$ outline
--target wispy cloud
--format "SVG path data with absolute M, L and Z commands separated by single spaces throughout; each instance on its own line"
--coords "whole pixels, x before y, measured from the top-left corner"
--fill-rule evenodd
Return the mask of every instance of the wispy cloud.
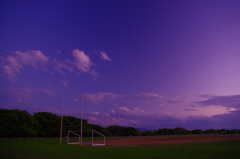
M 95 104 L 98 104 L 104 101 L 114 100 L 120 96 L 118 95 L 113 93 L 107 92 L 98 92 L 100 93 L 88 94 L 84 94 L 84 98 L 88 101 Z
M 70 82 L 67 80 L 62 80 L 61 83 L 63 86 L 68 87 Z
M 188 108 L 183 109 L 186 111 L 198 111 L 200 109 Z
M 203 129 L 203 130 L 215 128 L 213 129 L 223 129 L 221 128 L 230 129 L 239 129 L 240 122 L 239 118 L 240 114 L 240 110 L 235 110 L 237 111 L 231 111 L 227 113 L 223 114 L 220 114 L 208 117 L 206 116 L 201 115 L 197 116 L 188 116 L 186 119 L 185 125 L 184 125 L 187 129 L 187 127 Z M 185 126 L 186 125 L 188 126 Z
M 113 109 L 107 113 L 94 112 L 88 112 L 86 115 L 89 120 L 89 122 L 97 123 L 104 126 L 114 125 L 127 126 L 139 127 L 152 128 L 160 128 L 165 124 L 169 124 L 170 127 L 177 123 L 183 123 L 184 121 L 185 120 L 175 114 L 164 114 L 150 113 L 140 109 L 141 108 L 136 108 L 130 109 L 126 107 L 118 107 L 114 109 Z
M 9 96 L 11 98 L 17 99 L 18 102 L 27 101 L 32 101 L 35 99 L 31 96 L 35 93 L 44 93 L 48 95 L 54 95 L 55 93 L 56 92 L 48 89 L 43 88 L 39 89 L 38 89 L 22 88 L 15 88 L 11 89 L 10 93 L 6 95 Z
M 41 89 L 33 89 L 33 91 L 37 92 L 41 92 L 40 93 L 42 92 L 45 93 L 49 95 L 54 95 L 55 93 L 56 92 L 48 89 L 43 88 Z
M 209 96 L 203 96 L 209 99 L 207 99 L 202 101 L 196 101 L 195 103 L 201 106 L 210 106 L 214 105 L 230 108 L 240 109 L 240 95 L 236 95 L 222 96 L 211 96 L 207 95 Z
M 73 64 L 74 63 L 68 60 L 63 62 L 59 62 L 58 60 L 54 59 L 53 58 L 54 68 L 55 70 L 60 73 L 65 73 L 64 70 L 66 70 L 70 72 L 73 72 L 74 70 L 73 65 L 72 67 Z
M 112 59 L 110 59 L 106 52 L 100 52 L 101 58 L 104 60 L 108 61 L 112 61 Z
M 84 94 L 84 98 L 88 101 L 95 104 L 98 104 L 105 101 L 116 100 L 120 100 L 135 101 L 139 101 L 143 102 L 144 101 L 157 101 L 164 100 L 168 101 L 169 99 L 162 96 L 158 94 L 150 93 L 142 93 L 134 95 L 120 95 L 109 92 L 97 92 L 99 93 L 89 94 Z
M 21 68 L 22 70 L 24 66 L 31 66 L 37 69 L 41 68 L 42 65 L 45 64 L 49 61 L 49 57 L 45 56 L 40 50 L 31 50 L 24 52 L 16 51 L 14 52 L 10 55 L 5 58 L 3 57 L 0 59 L 5 63 L 2 67 L 3 71 L 5 74 L 5 76 L 13 82 L 17 81 L 16 80 L 16 75 L 20 73 L 21 73 Z
M 162 100 L 163 98 L 162 96 L 157 94 L 151 93 L 139 93 L 141 94 L 131 95 L 122 95 L 121 98 L 125 100 L 141 101 L 155 101 Z
M 135 108 L 131 109 L 127 107 L 117 107 L 106 113 L 98 112 L 86 112 L 85 115 L 87 119 L 88 119 L 90 123 L 95 123 L 104 126 L 114 125 L 127 126 L 132 126 L 136 128 L 152 128 L 156 129 L 163 128 L 168 128 L 183 127 L 187 129 L 200 129 L 204 130 L 212 128 L 217 129 L 225 128 L 230 129 L 239 128 L 240 122 L 238 119 L 240 114 L 240 110 L 232 111 L 228 113 L 211 116 L 198 115 L 194 116 L 180 116 L 176 114 L 160 113 L 152 113 L 142 110 L 139 108 Z
M 7 79 L 8 78 L 10 81 L 15 82 L 16 80 L 16 71 L 15 73 L 14 69 L 7 65 L 4 65 L 2 68 L 3 71 Z

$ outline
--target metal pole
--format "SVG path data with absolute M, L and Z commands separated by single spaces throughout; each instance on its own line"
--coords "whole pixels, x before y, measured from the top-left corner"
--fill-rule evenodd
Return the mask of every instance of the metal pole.
M 92 146 L 93 144 L 93 136 L 94 130 L 92 130 Z
M 83 134 L 82 130 L 83 122 L 83 94 L 82 94 L 81 107 L 81 132 L 80 130 L 81 134 L 81 147 L 82 145 L 82 138 Z
M 63 119 L 63 115 L 64 101 L 64 97 L 63 99 L 62 110 L 61 117 L 61 121 L 60 134 L 60 144 L 62 144 L 62 133 Z

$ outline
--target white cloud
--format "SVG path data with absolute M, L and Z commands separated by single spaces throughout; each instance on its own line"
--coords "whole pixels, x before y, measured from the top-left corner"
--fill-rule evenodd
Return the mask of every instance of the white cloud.
M 102 59 L 108 61 L 112 61 L 106 53 L 107 52 L 100 52 L 101 56 Z
M 5 56 L 0 56 L 0 68 L 3 73 L 4 73 L 5 77 L 12 81 L 12 82 L 16 82 L 17 77 L 18 73 L 19 75 L 23 69 L 27 66 L 33 67 L 34 69 L 38 69 L 51 72 L 54 75 L 53 71 L 57 71 L 59 73 L 63 73 L 67 72 L 74 73 L 78 75 L 81 75 L 81 73 L 88 73 L 93 76 L 95 81 L 95 77 L 99 77 L 100 76 L 98 72 L 91 68 L 95 65 L 94 64 L 91 59 L 85 52 L 78 49 L 74 49 L 72 52 L 72 56 L 75 58 L 72 61 L 68 59 L 60 60 L 59 61 L 57 57 L 55 57 L 51 59 L 48 56 L 44 55 L 42 51 L 38 50 L 31 50 L 23 52 L 21 51 L 16 51 L 12 52 L 7 50 L 8 54 L 4 57 Z M 107 55 L 105 52 L 101 52 L 101 54 L 104 60 L 111 60 Z M 50 69 L 53 68 L 53 70 Z
M 14 52 L 10 55 L 5 58 L 0 57 L 2 58 L 0 59 L 4 61 L 4 63 L 8 63 L 2 67 L 3 71 L 8 79 L 9 79 L 13 82 L 15 82 L 16 78 L 16 75 L 21 73 L 21 69 L 23 69 L 25 65 L 26 66 L 31 66 L 37 69 L 42 65 L 48 62 L 49 58 L 50 57 L 45 56 L 41 51 L 37 50 L 31 50 L 29 51 L 24 52 L 16 51 Z
M 89 56 L 87 56 L 84 52 L 77 49 L 76 48 L 73 52 L 73 55 L 75 59 L 75 63 L 78 69 L 83 72 L 85 73 L 90 71 L 91 66 L 93 65 L 91 61 Z

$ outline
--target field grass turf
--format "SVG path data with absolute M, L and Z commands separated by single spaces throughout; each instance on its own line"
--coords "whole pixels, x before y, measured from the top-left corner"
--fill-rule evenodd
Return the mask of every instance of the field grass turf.
M 132 147 L 118 147 L 90 146 L 67 145 L 65 141 L 62 142 L 65 144 L 59 145 L 59 140 L 47 140 L 0 140 L 0 158 L 3 159 L 67 159 L 65 158 L 74 159 L 113 159 L 111 158 L 118 159 L 126 158 L 137 159 L 145 158 L 168 159 L 184 159 L 188 158 L 195 159 L 240 159 L 240 140 L 222 141 L 206 143 L 192 143 L 170 144 L 148 145 Z

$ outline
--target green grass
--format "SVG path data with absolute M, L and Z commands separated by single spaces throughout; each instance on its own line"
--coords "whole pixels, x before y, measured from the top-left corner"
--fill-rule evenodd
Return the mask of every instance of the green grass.
M 95 147 L 89 146 L 69 145 L 65 144 L 65 140 L 63 145 L 59 145 L 59 140 L 0 140 L 0 158 L 3 159 L 64 159 L 68 158 L 75 159 L 113 159 L 111 158 L 118 159 L 126 158 L 137 159 L 145 158 L 168 159 L 184 159 L 188 158 L 195 159 L 240 159 L 240 140 L 226 141 L 222 141 L 207 143 L 194 143 L 176 144 L 154 145 L 149 145 L 133 147 L 105 147 L 99 146 Z

